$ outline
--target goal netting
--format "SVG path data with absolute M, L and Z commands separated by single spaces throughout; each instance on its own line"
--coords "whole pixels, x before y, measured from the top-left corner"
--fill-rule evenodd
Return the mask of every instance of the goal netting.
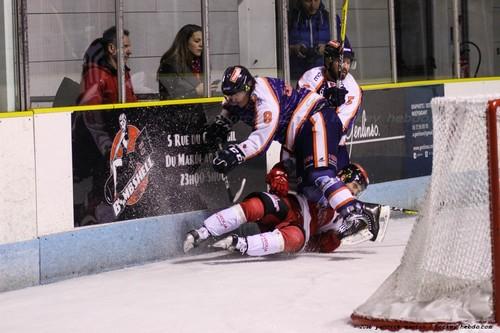
M 356 309 L 351 317 L 354 326 L 364 325 L 390 329 L 410 328 L 428 330 L 448 329 L 465 323 L 494 322 L 493 270 L 492 248 L 498 240 L 498 220 L 494 222 L 492 211 L 498 212 L 498 155 L 499 139 L 494 137 L 499 124 L 499 112 L 489 119 L 495 119 L 488 126 L 488 101 L 500 96 L 482 96 L 471 98 L 435 98 L 431 101 L 433 118 L 433 159 L 431 181 L 399 266 L 367 301 Z M 493 253 L 500 253 L 498 247 Z M 496 105 L 489 109 L 498 109 Z M 496 164 L 493 170 L 490 164 Z

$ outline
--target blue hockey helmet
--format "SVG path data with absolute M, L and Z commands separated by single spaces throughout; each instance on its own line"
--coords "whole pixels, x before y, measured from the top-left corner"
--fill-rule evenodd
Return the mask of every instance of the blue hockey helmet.
M 248 69 L 242 66 L 231 66 L 226 69 L 223 75 L 222 84 L 221 83 L 223 95 L 232 95 L 238 92 L 244 91 L 249 92 L 253 90 L 255 83 L 255 79 L 248 70 Z
M 335 59 L 339 58 L 342 48 L 340 41 L 334 40 L 330 40 L 325 46 L 324 53 L 324 57 L 327 58 Z M 346 40 L 344 43 L 343 50 L 343 56 L 346 58 L 350 59 L 351 61 L 354 60 L 354 52 L 351 47 L 350 43 Z

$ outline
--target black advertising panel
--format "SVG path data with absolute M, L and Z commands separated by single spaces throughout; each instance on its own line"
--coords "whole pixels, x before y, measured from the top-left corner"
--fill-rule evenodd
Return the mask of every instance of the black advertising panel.
M 230 204 L 223 176 L 212 169 L 211 164 L 216 148 L 207 146 L 204 141 L 204 128 L 207 122 L 220 111 L 220 105 L 188 105 L 186 106 L 172 106 L 113 109 L 106 111 L 73 112 L 72 117 L 74 208 L 75 226 L 80 226 L 199 210 L 214 210 L 226 207 Z M 265 157 L 261 156 L 246 163 L 229 173 L 228 178 L 233 195 L 242 188 L 241 198 L 254 191 L 266 190 L 264 180 L 266 168 Z M 237 124 L 228 136 L 228 143 L 241 142 L 250 132 L 250 128 Z
M 351 161 L 360 163 L 367 169 L 372 183 L 377 183 L 421 176 L 430 175 L 432 163 L 432 116 L 430 106 L 431 98 L 444 95 L 444 85 L 428 86 L 365 91 L 364 96 L 363 109 L 358 116 L 353 129 L 349 134 L 348 147 L 351 151 Z
M 405 122 L 406 149 L 405 169 L 404 178 L 423 176 L 431 174 L 432 169 L 433 141 L 432 111 L 430 102 L 433 97 L 444 96 L 444 85 L 434 85 L 430 86 L 406 88 L 406 101 L 405 108 L 407 121 Z
M 402 163 L 405 153 L 404 130 L 405 132 L 404 117 L 404 103 L 405 96 L 403 89 L 389 89 L 385 90 L 376 90 L 364 92 L 363 104 L 363 109 L 360 113 L 347 141 L 353 144 L 347 149 L 352 149 L 351 154 L 351 161 L 359 163 L 364 166 L 368 173 L 371 182 L 376 183 L 398 179 L 401 179 L 403 174 Z

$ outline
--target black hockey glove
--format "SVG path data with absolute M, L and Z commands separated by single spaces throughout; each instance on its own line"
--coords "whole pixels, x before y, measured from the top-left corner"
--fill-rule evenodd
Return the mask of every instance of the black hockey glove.
M 216 155 L 212 163 L 214 170 L 220 173 L 227 173 L 238 165 L 244 162 L 245 156 L 243 152 L 239 148 L 237 145 L 229 145 L 227 148 L 216 152 Z
M 206 134 L 205 135 L 205 141 L 209 146 L 214 148 L 219 146 L 217 145 L 227 143 L 227 137 L 231 129 L 231 121 L 222 115 L 218 115 L 213 123 L 208 125 L 205 129 Z
M 343 87 L 330 87 L 325 90 L 324 94 L 325 100 L 326 98 L 330 106 L 338 107 L 344 104 L 345 102 L 345 96 L 347 95 L 348 91 Z

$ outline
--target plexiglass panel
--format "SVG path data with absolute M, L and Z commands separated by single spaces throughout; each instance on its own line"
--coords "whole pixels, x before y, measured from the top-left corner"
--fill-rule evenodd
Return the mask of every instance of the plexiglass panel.
M 391 78 L 388 7 L 386 0 L 364 1 L 351 0 L 348 6 L 346 32 L 348 43 L 353 49 L 357 63 L 357 67 L 351 70 L 351 74 L 361 83 L 370 83 L 389 82 Z M 337 36 L 333 37 L 332 17 L 336 14 L 340 22 L 344 0 L 290 0 L 288 20 L 290 63 L 291 81 L 295 82 L 302 74 L 306 70 L 323 64 L 323 49 L 325 42 L 331 39 L 338 39 L 340 35 L 340 23 L 336 26 Z
M 130 64 L 134 89 L 140 99 L 175 99 L 204 97 L 203 88 L 203 68 L 202 64 L 203 38 L 201 24 L 201 2 L 197 0 L 156 0 L 140 1 L 126 0 L 124 7 L 125 11 L 124 20 L 133 37 L 133 53 L 131 57 Z
M 4 0 L 0 6 L 0 89 L 0 111 L 14 111 L 16 108 L 15 97 L 16 99 L 16 78 L 14 68 L 15 70 L 15 40 L 16 36 L 14 34 L 15 29 L 14 27 L 15 21 L 13 13 L 14 7 L 15 5 L 12 0 Z
M 29 87 L 31 107 L 56 105 L 57 106 L 78 104 L 79 86 L 82 75 L 84 55 L 91 43 L 96 39 L 102 36 L 104 31 L 115 24 L 115 1 L 111 0 L 68 1 L 58 0 L 39 0 L 37 1 L 27 1 L 28 42 L 29 54 Z

